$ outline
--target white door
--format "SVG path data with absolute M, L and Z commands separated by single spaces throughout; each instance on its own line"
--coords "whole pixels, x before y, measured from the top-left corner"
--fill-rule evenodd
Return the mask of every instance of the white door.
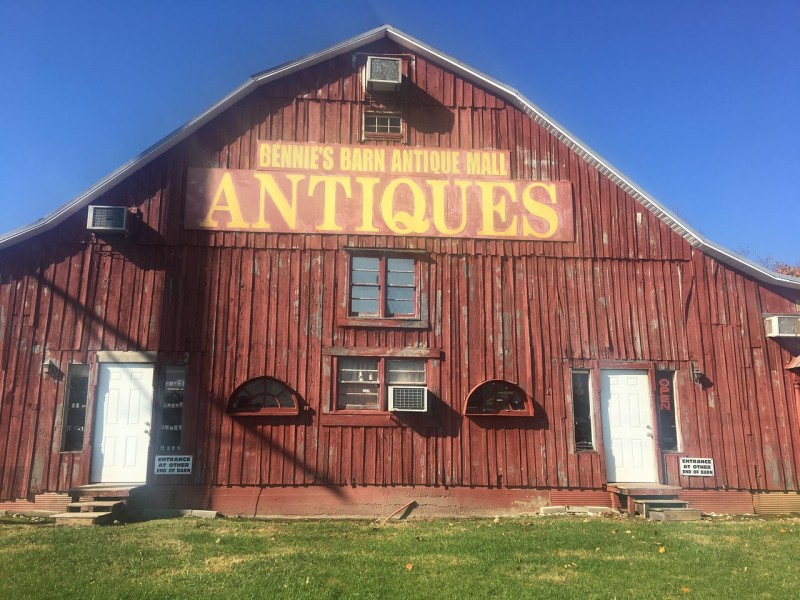
M 153 366 L 145 364 L 108 364 L 100 363 L 99 368 L 92 449 L 91 478 L 92 483 L 142 483 L 146 481 L 148 451 L 150 440 L 149 432 L 152 413 L 153 389 Z
M 602 370 L 601 399 L 604 443 L 606 456 L 606 477 L 609 482 L 627 482 L 654 483 L 658 481 L 656 466 L 650 394 L 649 376 L 647 371 L 627 370 Z

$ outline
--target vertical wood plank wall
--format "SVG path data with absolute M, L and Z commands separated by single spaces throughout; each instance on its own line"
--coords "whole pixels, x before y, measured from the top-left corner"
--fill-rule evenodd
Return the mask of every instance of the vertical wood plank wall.
M 797 312 L 798 295 L 764 286 L 704 256 L 517 108 L 418 56 L 409 74 L 415 85 L 402 105 L 412 146 L 508 149 L 515 179 L 570 180 L 575 192 L 576 240 L 568 243 L 205 232 L 182 229 L 186 167 L 252 168 L 257 139 L 358 144 L 362 91 L 348 55 L 263 87 L 106 194 L 96 203 L 135 206 L 142 216 L 142 230 L 135 242 L 95 240 L 86 234 L 84 211 L 54 230 L 0 254 L 0 499 L 19 498 L 88 482 L 89 452 L 60 453 L 65 380 L 41 375 L 42 362 L 53 360 L 65 374 L 70 362 L 95 362 L 97 350 L 158 350 L 160 364 L 188 361 L 184 451 L 196 457 L 191 483 L 210 485 L 291 485 L 324 484 L 490 486 L 599 489 L 605 482 L 601 452 L 574 452 L 569 369 L 580 367 L 598 368 L 600 361 L 645 361 L 677 371 L 680 438 L 685 455 L 715 458 L 715 478 L 680 478 L 677 455 L 665 455 L 667 482 L 688 487 L 758 490 L 799 490 L 800 427 L 791 396 L 791 375 L 782 369 L 790 356 L 764 335 L 762 312 Z M 441 399 L 437 426 L 415 422 L 400 426 L 325 426 L 318 417 L 328 406 L 334 377 L 326 347 L 423 347 L 443 350 L 443 359 L 431 369 L 430 390 Z M 346 267 L 345 246 L 424 249 L 432 328 L 423 331 L 354 329 L 336 326 L 336 307 L 345 291 L 336 285 Z M 296 418 L 234 418 L 224 413 L 228 395 L 244 380 L 261 375 L 275 376 L 295 388 L 314 413 Z M 535 419 L 465 419 L 460 412 L 469 389 L 491 377 L 515 381 L 536 399 Z M 690 361 L 698 362 L 711 385 L 704 388 L 691 382 Z M 374 51 L 403 51 L 384 41 Z

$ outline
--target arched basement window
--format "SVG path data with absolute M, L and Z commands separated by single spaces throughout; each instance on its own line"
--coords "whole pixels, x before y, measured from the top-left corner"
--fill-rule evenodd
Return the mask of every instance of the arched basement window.
M 472 389 L 466 400 L 465 414 L 469 416 L 485 416 L 520 417 L 533 416 L 533 400 L 519 386 L 504 380 L 493 379 L 485 381 Z
M 299 404 L 296 392 L 280 380 L 267 376 L 263 376 L 246 381 L 235 390 L 231 396 L 227 406 L 227 412 L 234 415 L 245 416 L 276 415 L 297 415 L 299 411 Z

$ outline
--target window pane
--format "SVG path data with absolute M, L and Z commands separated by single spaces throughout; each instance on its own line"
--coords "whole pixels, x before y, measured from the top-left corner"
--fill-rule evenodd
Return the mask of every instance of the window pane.
M 340 383 L 338 388 L 337 409 L 342 410 L 378 410 L 380 409 L 378 392 L 379 388 L 378 384 L 353 383 Z
M 378 315 L 378 306 L 379 308 L 378 300 L 353 300 L 351 303 L 351 314 L 356 315 Z
M 237 389 L 230 399 L 227 410 L 232 413 L 243 412 L 257 412 L 263 409 L 276 409 L 280 408 L 293 409 L 297 408 L 295 397 L 291 389 L 283 382 L 272 377 L 262 376 L 250 380 Z
M 379 290 L 378 286 L 352 286 L 352 298 L 357 299 L 378 299 L 379 295 Z
M 365 114 L 364 119 L 364 129 L 366 133 L 391 134 L 398 134 L 402 133 L 402 121 L 401 116 L 397 115 L 377 114 Z
M 353 270 L 360 270 L 373 271 L 378 272 L 380 260 L 376 257 L 352 256 L 352 266 Z
M 396 287 L 387 287 L 387 300 L 404 300 L 413 301 L 415 297 L 415 292 L 414 288 Z
M 676 415 L 674 381 L 674 371 L 656 371 L 656 381 L 658 393 L 658 427 L 661 449 L 665 451 L 678 451 L 678 440 L 676 422 Z
M 89 366 L 84 364 L 70 364 L 68 368 L 65 410 L 65 422 L 63 428 L 62 451 L 79 451 L 83 449 L 86 418 L 86 411 L 89 389 Z
M 353 270 L 352 275 L 352 284 L 359 284 L 378 285 L 378 271 Z
M 294 398 L 288 389 L 284 389 L 277 397 L 280 407 L 289 408 L 295 408 L 295 403 Z
M 391 286 L 398 286 L 415 287 L 415 273 L 413 272 L 388 272 L 387 277 L 387 284 Z
M 584 371 L 573 371 L 572 376 L 573 413 L 575 437 L 575 446 L 576 450 L 594 450 L 593 442 L 591 412 L 591 406 L 589 380 L 589 373 Z
M 387 360 L 387 382 L 392 385 L 401 384 L 424 384 L 426 381 L 425 367 L 427 363 L 423 360 L 393 359 Z
M 337 408 L 341 410 L 346 409 L 361 409 L 376 410 L 380 409 L 379 394 L 379 359 L 363 358 L 341 358 L 339 362 L 339 368 L 337 402 Z
M 492 380 L 484 383 L 477 387 L 468 397 L 466 410 L 467 414 L 494 414 L 520 412 L 525 413 L 530 411 L 529 400 L 524 391 L 515 384 L 505 381 L 496 381 Z
M 387 261 L 387 272 L 401 272 L 414 273 L 414 258 L 389 258 Z
M 343 358 L 339 360 L 339 381 L 350 382 L 357 381 L 378 382 L 379 364 L 378 359 L 368 358 Z
M 414 301 L 400 300 L 387 300 L 387 316 L 408 315 L 416 315 Z

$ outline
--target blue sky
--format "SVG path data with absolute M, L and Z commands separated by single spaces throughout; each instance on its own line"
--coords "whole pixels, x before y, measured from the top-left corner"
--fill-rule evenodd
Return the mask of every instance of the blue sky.
M 49 213 L 227 94 L 254 73 L 326 47 L 386 22 L 515 88 L 710 240 L 756 259 L 771 256 L 790 263 L 800 261 L 798 226 L 800 158 L 800 3 L 773 1 L 561 1 L 436 3 L 430 0 L 321 2 L 168 2 L 32 1 L 0 4 L 0 177 L 1 233 L 13 230 Z

